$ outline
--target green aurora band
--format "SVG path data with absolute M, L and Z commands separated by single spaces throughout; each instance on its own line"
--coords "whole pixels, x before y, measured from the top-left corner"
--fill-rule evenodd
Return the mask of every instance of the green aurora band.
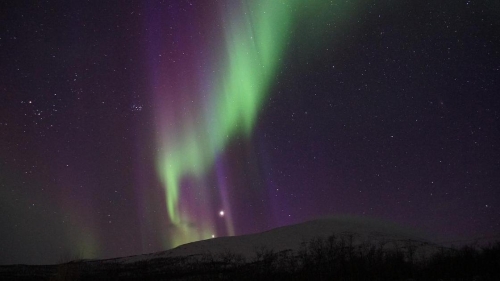
M 196 119 L 201 121 L 184 120 L 181 131 L 175 130 L 176 134 L 168 134 L 171 130 L 162 129 L 167 132 L 161 140 L 157 162 L 157 170 L 161 180 L 164 185 L 167 209 L 170 221 L 176 229 L 167 242 L 170 247 L 201 239 L 207 239 L 214 233 L 213 224 L 207 219 L 196 222 L 199 229 L 193 230 L 188 226 L 193 219 L 178 210 L 181 193 L 181 181 L 187 177 L 202 180 L 207 170 L 213 167 L 216 158 L 224 149 L 228 143 L 238 135 L 250 136 L 260 110 L 268 94 L 269 88 L 276 74 L 287 42 L 290 36 L 293 20 L 323 21 L 327 17 L 323 11 L 333 10 L 330 1 L 317 0 L 313 1 L 296 0 L 292 1 L 276 0 L 255 0 L 229 3 L 230 8 L 224 12 L 228 24 L 223 28 L 226 49 L 225 60 L 219 63 L 216 69 L 222 69 L 220 77 L 211 77 L 214 85 L 209 91 L 210 99 L 197 114 Z M 233 236 L 231 220 L 226 222 L 231 230 L 229 234 Z

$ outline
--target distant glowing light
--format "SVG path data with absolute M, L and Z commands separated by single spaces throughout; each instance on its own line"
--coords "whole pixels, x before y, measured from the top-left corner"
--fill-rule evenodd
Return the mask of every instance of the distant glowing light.
M 219 213 L 219 216 L 222 217 L 223 217 L 225 213 L 224 212 L 222 209 Z
M 215 238 L 215 235 L 211 234 L 213 235 L 210 237 Z

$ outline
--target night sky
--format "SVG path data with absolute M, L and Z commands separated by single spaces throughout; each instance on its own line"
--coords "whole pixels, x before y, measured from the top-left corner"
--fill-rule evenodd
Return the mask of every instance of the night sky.
M 71 258 L 105 258 L 161 251 L 187 242 L 221 236 L 253 233 L 325 216 L 347 214 L 379 218 L 419 229 L 442 241 L 499 235 L 500 229 L 500 5 L 498 1 L 433 1 L 301 0 L 39 1 L 11 1 L 0 3 L 0 264 L 21 263 L 56 263 Z

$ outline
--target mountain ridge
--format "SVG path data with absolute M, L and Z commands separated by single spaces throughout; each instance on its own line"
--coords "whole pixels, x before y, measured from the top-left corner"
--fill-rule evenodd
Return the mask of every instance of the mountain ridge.
M 257 233 L 234 236 L 227 236 L 219 237 L 187 243 L 171 249 L 159 252 L 119 258 L 107 259 L 116 262 L 130 263 L 149 259 L 194 256 L 208 254 L 218 255 L 229 252 L 241 255 L 247 259 L 253 259 L 257 249 L 264 249 L 276 252 L 288 250 L 297 251 L 302 243 L 315 238 L 326 238 L 332 235 L 339 237 L 346 237 L 352 235 L 353 243 L 357 245 L 364 243 L 389 243 L 397 241 L 417 241 L 423 244 L 431 245 L 436 244 L 419 231 L 390 222 L 375 219 L 350 216 L 337 216 L 317 219 L 296 224 L 283 226 Z

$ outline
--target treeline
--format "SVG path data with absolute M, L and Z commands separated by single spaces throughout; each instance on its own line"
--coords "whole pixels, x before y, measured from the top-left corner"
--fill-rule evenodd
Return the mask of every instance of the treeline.
M 452 247 L 447 248 L 412 240 L 403 240 L 384 242 L 355 244 L 353 235 L 337 236 L 333 235 L 327 238 L 315 238 L 301 244 L 297 252 L 288 251 L 276 252 L 265 247 L 255 248 L 255 258 L 247 264 L 241 255 L 228 252 L 214 256 L 210 254 L 205 255 L 198 266 L 197 270 L 191 271 L 192 275 L 184 276 L 184 280 L 416 280 L 472 280 L 477 281 L 500 280 L 500 241 L 487 246 L 469 245 L 457 249 Z
M 170 258 L 159 258 L 131 263 L 120 263 L 109 261 L 76 261 L 48 267 L 34 266 L 20 266 L 0 267 L 0 280 L 253 280 L 375 280 L 472 280 L 477 281 L 500 280 L 500 241 L 486 246 L 470 245 L 459 248 L 446 248 L 412 240 L 384 241 L 356 243 L 354 235 L 333 236 L 326 238 L 316 238 L 301 243 L 298 251 L 288 251 L 276 252 L 263 246 L 255 249 L 254 258 L 247 260 L 241 255 L 227 251 L 217 254 L 208 253 L 194 256 Z

